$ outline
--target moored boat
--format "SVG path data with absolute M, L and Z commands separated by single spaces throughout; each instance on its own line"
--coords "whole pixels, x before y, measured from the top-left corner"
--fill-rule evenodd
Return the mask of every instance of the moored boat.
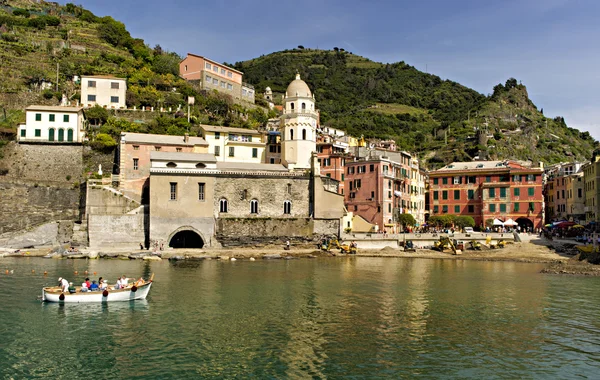
M 138 300 L 146 298 L 153 282 L 152 278 L 149 280 L 139 280 L 123 289 L 114 289 L 113 287 L 103 290 L 81 292 L 81 287 L 76 287 L 76 293 L 63 292 L 60 287 L 43 287 L 42 301 L 48 302 L 67 303 L 94 303 L 113 302 Z

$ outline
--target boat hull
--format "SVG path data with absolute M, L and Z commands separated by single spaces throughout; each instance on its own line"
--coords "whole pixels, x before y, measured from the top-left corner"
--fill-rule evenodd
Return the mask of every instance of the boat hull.
M 63 293 L 55 288 L 44 288 L 43 291 L 42 300 L 46 302 L 67 303 L 93 303 L 116 302 L 130 301 L 144 299 L 146 298 L 151 288 L 152 282 L 149 282 L 138 287 L 131 287 L 124 289 L 101 291 L 94 291 L 70 293 Z

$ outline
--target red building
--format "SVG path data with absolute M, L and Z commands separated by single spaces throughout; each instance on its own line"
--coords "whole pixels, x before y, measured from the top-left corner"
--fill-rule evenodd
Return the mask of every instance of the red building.
M 402 152 L 391 152 L 376 150 L 370 152 L 366 157 L 360 158 L 355 161 L 346 161 L 346 174 L 344 182 L 345 190 L 345 201 L 347 210 L 360 216 L 369 222 L 378 226 L 379 230 L 385 229 L 389 232 L 396 232 L 399 226 L 396 222 L 396 215 L 403 213 L 407 213 L 410 202 L 410 155 Z
M 348 148 L 348 144 L 336 141 L 333 137 L 320 135 L 317 139 L 317 155 L 320 166 L 320 170 L 321 174 L 336 180 L 339 181 L 338 194 L 344 194 L 345 164 L 347 159 L 352 160 L 351 156 L 347 152 Z
M 538 167 L 529 167 L 514 161 L 477 161 L 475 162 L 455 162 L 429 174 L 430 215 L 439 215 L 450 214 L 474 217 L 476 226 L 483 228 L 489 220 L 498 219 L 502 221 L 509 219 L 516 221 L 522 228 L 530 228 L 535 229 L 543 227 L 543 211 L 544 207 L 542 177 L 543 169 Z

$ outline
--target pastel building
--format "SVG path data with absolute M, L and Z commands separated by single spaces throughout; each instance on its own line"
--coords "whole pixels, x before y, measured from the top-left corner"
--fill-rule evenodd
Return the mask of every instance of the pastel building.
M 591 160 L 583 166 L 584 178 L 585 204 L 584 208 L 585 214 L 585 219 L 586 223 L 595 222 L 598 229 L 598 222 L 600 222 L 600 150 L 595 150 Z
M 535 229 L 543 227 L 544 220 L 543 215 L 544 210 L 543 187 L 542 183 L 543 171 L 541 167 L 531 166 L 515 161 L 476 161 L 472 162 L 455 162 L 435 171 L 429 172 L 429 187 L 431 215 L 443 215 L 450 214 L 473 217 L 477 226 L 483 228 L 494 219 L 504 220 L 513 219 L 523 228 Z
M 410 164 L 411 158 L 409 154 L 404 152 L 394 152 L 382 150 L 370 150 L 366 156 L 359 156 L 353 161 L 346 161 L 346 174 L 344 183 L 346 207 L 348 211 L 360 216 L 368 222 L 376 226 L 376 229 L 391 232 L 397 231 L 400 227 L 397 222 L 397 215 L 405 213 L 412 213 L 410 188 L 411 184 L 410 175 Z
M 117 109 L 126 108 L 126 98 L 127 86 L 126 79 L 109 76 L 104 76 L 99 75 L 95 76 L 81 76 L 81 104 L 85 107 L 91 107 L 98 105 L 107 108 L 112 108 Z
M 582 163 L 572 162 L 568 163 L 561 163 L 553 165 L 545 169 L 546 180 L 544 187 L 544 191 L 546 206 L 546 221 L 565 220 L 576 217 L 579 219 L 584 210 L 579 210 L 578 201 L 583 204 L 586 201 L 582 190 L 577 191 L 578 183 L 583 181 L 583 177 L 575 174 L 581 173 Z
M 32 105 L 26 108 L 26 123 L 19 125 L 18 129 L 17 140 L 20 142 L 43 142 L 66 143 L 80 143 L 84 141 L 85 137 L 85 119 L 82 107 L 41 106 Z
M 201 125 L 200 127 L 202 136 L 208 145 L 208 152 L 215 155 L 217 161 L 264 163 L 265 158 L 265 150 L 266 144 L 261 133 L 257 130 L 217 126 Z
M 119 149 L 119 190 L 130 197 L 143 203 L 147 203 L 148 199 L 148 190 L 150 170 L 150 157 L 153 152 L 186 153 L 208 153 L 208 144 L 202 137 L 179 136 L 148 134 L 122 132 Z
M 334 137 L 327 135 L 322 135 L 317 138 L 316 150 L 321 174 L 339 181 L 339 186 L 338 190 L 340 194 L 344 194 L 345 164 L 347 159 L 351 159 L 351 157 L 348 153 L 348 143 L 337 141 Z
M 179 65 L 180 76 L 185 79 L 196 83 L 201 89 L 208 90 L 215 90 L 225 94 L 231 95 L 235 100 L 243 100 L 254 104 L 255 97 L 255 91 L 253 87 L 247 84 L 243 83 L 243 73 L 239 71 L 205 57 L 199 55 L 188 53 L 187 57 L 182 60 Z

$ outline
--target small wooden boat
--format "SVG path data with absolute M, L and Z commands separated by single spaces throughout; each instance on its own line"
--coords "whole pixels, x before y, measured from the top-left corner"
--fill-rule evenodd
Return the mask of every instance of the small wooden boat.
M 119 289 L 115 289 L 111 286 L 104 290 L 81 292 L 81 287 L 76 287 L 76 293 L 62 292 L 60 287 L 43 287 L 42 301 L 48 302 L 67 303 L 97 303 L 110 302 L 138 300 L 146 298 L 153 282 L 153 276 L 148 280 L 139 280 L 134 283 L 129 285 L 125 288 Z

